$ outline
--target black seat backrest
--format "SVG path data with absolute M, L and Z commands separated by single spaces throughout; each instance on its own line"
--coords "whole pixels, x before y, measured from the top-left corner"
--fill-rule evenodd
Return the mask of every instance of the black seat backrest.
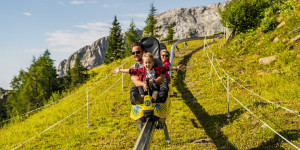
M 145 51 L 150 53 L 155 57 L 153 58 L 158 58 L 160 61 L 160 44 L 158 40 L 156 38 L 152 37 L 145 37 L 140 40 L 140 42 L 144 45 Z
M 162 43 L 158 43 L 160 44 L 160 50 L 165 50 L 163 49 L 167 50 L 166 46 Z

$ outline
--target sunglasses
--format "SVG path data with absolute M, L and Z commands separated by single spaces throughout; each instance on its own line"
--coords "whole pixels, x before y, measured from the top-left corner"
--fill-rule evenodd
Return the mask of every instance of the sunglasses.
M 140 54 L 142 52 L 140 51 L 134 51 L 136 52 L 131 52 L 132 55 L 136 54 Z
M 162 55 L 162 57 L 168 57 L 168 55 Z

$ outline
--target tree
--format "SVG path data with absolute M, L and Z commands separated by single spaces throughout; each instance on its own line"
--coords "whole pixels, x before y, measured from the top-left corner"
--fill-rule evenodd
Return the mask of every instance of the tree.
M 263 18 L 263 14 L 264 10 L 270 6 L 271 6 L 271 0 L 254 0 L 250 1 L 244 0 L 232 0 L 225 6 L 227 7 L 223 12 L 219 7 L 219 13 L 221 17 L 221 21 L 222 25 L 232 30 L 234 34 L 237 33 L 244 33 L 255 28 L 260 25 L 261 21 Z
M 71 80 L 72 86 L 76 86 L 81 83 L 83 83 L 85 79 L 85 75 L 81 72 L 84 72 L 86 70 L 81 63 L 80 60 L 79 56 L 76 56 L 75 61 L 74 67 L 72 68 L 70 72 L 71 72 Z
M 71 71 L 70 63 L 68 63 L 67 70 L 66 69 L 66 74 L 67 75 L 63 76 L 63 88 L 65 89 L 71 87 L 72 82 Z
M 126 39 L 125 46 L 125 55 L 128 56 L 130 54 L 131 50 L 131 45 L 132 43 L 137 41 L 140 40 L 141 36 L 140 38 L 140 34 L 139 36 L 137 29 L 138 30 L 135 26 L 134 21 L 132 20 L 129 28 L 127 32 L 125 32 Z
M 157 20 L 155 18 L 156 9 L 155 8 L 153 5 L 153 3 L 151 3 L 151 8 L 148 16 L 145 22 L 146 24 L 146 25 L 143 32 L 143 36 L 159 37 L 160 36 L 156 34 L 158 30 L 158 27 L 155 27 L 156 23 L 157 25 Z
M 125 56 L 125 51 L 123 45 L 123 39 L 121 33 L 121 28 L 118 21 L 116 16 L 114 16 L 114 20 L 112 24 L 113 26 L 114 27 L 110 28 L 110 33 L 108 42 L 108 46 L 106 50 L 105 58 L 106 58 L 105 62 L 106 64 L 111 62 L 114 60 L 122 58 Z
M 50 57 L 50 53 L 48 49 L 47 49 L 37 62 L 38 84 L 39 82 L 40 86 L 40 87 L 43 92 L 41 95 L 44 100 L 46 100 L 51 96 L 53 91 L 55 91 L 59 90 L 59 81 L 57 77 L 56 67 L 55 69 L 54 64 L 54 63 L 52 59 Z
M 7 111 L 5 106 L 6 106 L 7 97 L 6 93 L 6 89 L 5 91 L 4 89 L 0 87 L 0 121 L 6 119 L 7 117 Z
M 53 60 L 50 57 L 50 53 L 47 49 L 42 56 L 37 59 L 34 56 L 32 63 L 27 72 L 23 70 L 20 71 L 18 76 L 15 76 L 11 82 L 11 86 L 13 90 L 9 93 L 8 100 L 8 104 L 7 108 L 11 116 L 18 114 L 24 113 L 28 111 L 44 105 L 50 97 L 54 91 L 58 91 L 58 80 L 56 72 L 56 69 L 53 64 Z
M 168 26 L 168 34 L 166 38 L 164 40 L 168 41 L 172 41 L 174 36 L 173 24 L 170 23 Z

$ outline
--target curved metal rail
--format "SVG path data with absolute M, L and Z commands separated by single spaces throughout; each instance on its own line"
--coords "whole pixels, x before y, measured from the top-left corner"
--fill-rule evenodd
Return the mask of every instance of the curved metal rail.
M 173 67 L 173 60 L 174 52 L 176 45 L 182 42 L 190 41 L 193 40 L 197 40 L 210 39 L 223 37 L 225 35 L 216 35 L 214 36 L 208 36 L 198 37 L 190 38 L 179 40 L 174 43 L 171 48 L 171 52 L 170 57 L 171 55 L 170 59 L 170 63 Z M 173 71 L 169 71 L 169 75 L 171 76 L 172 72 Z

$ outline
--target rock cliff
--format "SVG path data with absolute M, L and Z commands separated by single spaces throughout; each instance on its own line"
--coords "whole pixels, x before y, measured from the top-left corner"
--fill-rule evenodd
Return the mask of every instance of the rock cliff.
M 218 13 L 218 10 L 219 6 L 222 10 L 225 7 L 226 3 L 217 3 L 207 6 L 202 6 L 190 8 L 178 8 L 170 10 L 167 11 L 156 15 L 157 22 L 157 27 L 159 27 L 159 30 L 158 35 L 161 35 L 161 39 L 163 39 L 167 36 L 168 30 L 167 28 L 169 24 L 173 24 L 174 35 L 174 39 L 182 39 L 192 37 L 203 36 L 208 34 L 208 35 L 216 33 L 221 32 L 223 31 L 223 27 L 221 23 L 221 19 Z
M 80 58 L 80 60 L 82 64 L 85 68 L 90 69 L 103 63 L 105 58 L 104 58 L 107 46 L 108 37 L 103 37 L 94 42 L 92 45 L 83 47 L 74 53 L 66 60 L 66 59 L 60 62 L 58 68 L 58 73 L 59 77 L 60 77 L 64 76 L 67 70 L 68 66 L 69 64 L 71 68 L 74 66 L 75 62 L 75 59 L 78 55 Z
M 168 30 L 167 28 L 170 23 L 173 24 L 174 33 L 174 39 L 179 39 L 208 35 L 216 33 L 223 31 L 223 27 L 220 21 L 221 19 L 218 13 L 218 8 L 223 9 L 226 3 L 217 3 L 207 6 L 202 6 L 190 8 L 178 8 L 167 11 L 156 15 L 157 21 L 157 27 L 159 27 L 158 35 L 162 35 L 161 36 L 160 40 L 166 38 Z M 100 65 L 104 62 L 105 58 L 104 58 L 107 46 L 108 37 L 103 37 L 94 42 L 91 46 L 86 46 L 78 50 L 74 53 L 66 60 L 66 59 L 60 62 L 58 68 L 58 75 L 61 77 L 65 75 L 68 65 L 72 68 L 75 62 L 76 55 L 79 56 L 82 64 L 85 68 L 90 69 L 96 66 Z

